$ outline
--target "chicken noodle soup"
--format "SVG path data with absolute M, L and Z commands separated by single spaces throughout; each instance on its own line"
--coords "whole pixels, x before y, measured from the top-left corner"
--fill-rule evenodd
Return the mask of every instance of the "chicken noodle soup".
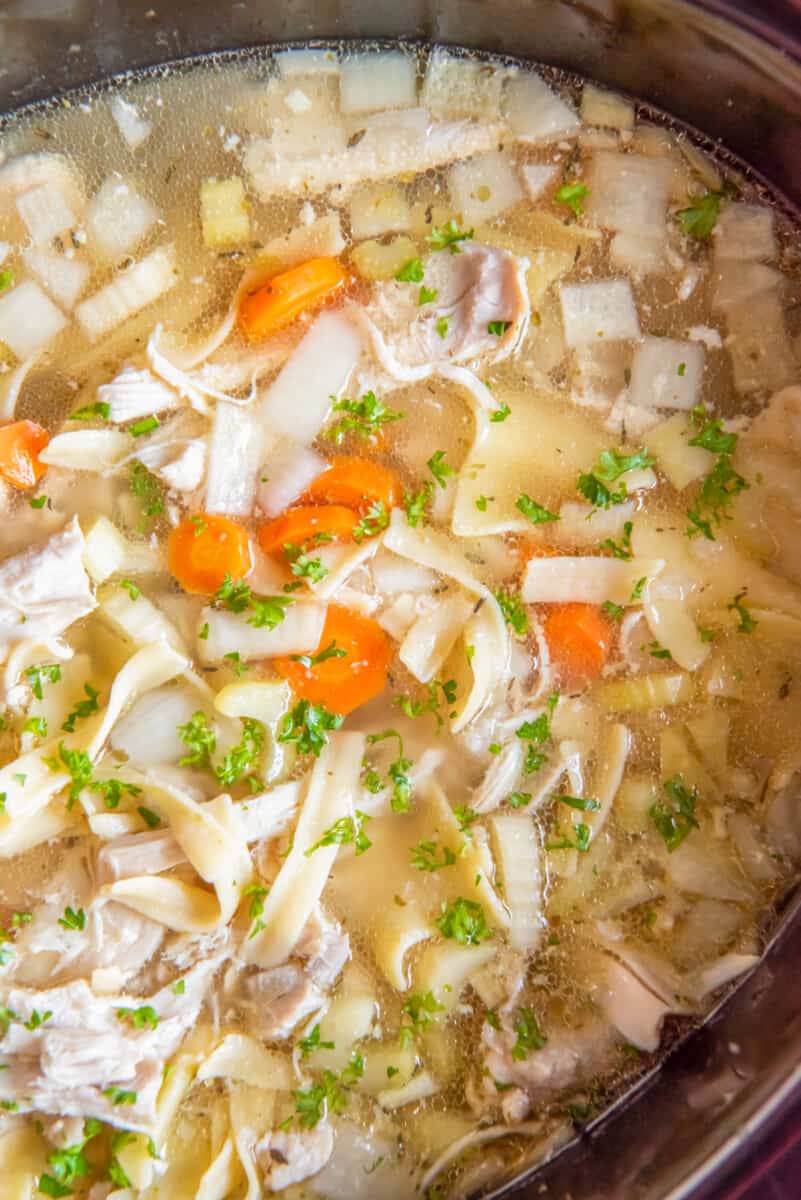
M 758 188 L 622 97 L 518 67 L 432 52 L 298 50 L 169 72 L 23 114 L 6 125 L 0 180 L 0 397 L 2 718 L 0 784 L 0 1140 L 5 1196 L 234 1200 L 274 1192 L 325 1198 L 466 1196 L 555 1151 L 757 962 L 770 916 L 801 861 L 797 729 L 801 680 L 800 287 L 794 230 Z

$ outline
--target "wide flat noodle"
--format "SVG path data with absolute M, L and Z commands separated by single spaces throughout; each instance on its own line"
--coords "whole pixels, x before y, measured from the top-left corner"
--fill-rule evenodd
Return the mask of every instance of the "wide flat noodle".
M 362 733 L 333 733 L 314 767 L 290 852 L 264 903 L 262 918 L 265 928 L 244 944 L 243 955 L 246 961 L 268 968 L 285 962 L 293 950 L 322 893 L 339 849 L 337 845 L 320 847 L 307 857 L 306 851 L 316 844 L 330 826 L 339 819 L 352 815 L 360 794 L 360 776 L 366 740 Z
M 510 638 L 503 616 L 494 595 L 475 575 L 467 562 L 444 536 L 431 530 L 412 529 L 401 512 L 395 509 L 383 544 L 395 553 L 453 579 L 469 592 L 479 597 L 482 603 L 465 627 L 465 641 L 474 647 L 470 663 L 473 679 L 467 696 L 457 699 L 451 729 L 458 733 L 480 712 L 507 671 L 510 652 Z
M 62 743 L 66 750 L 85 752 L 92 762 L 98 757 L 111 730 L 125 709 L 142 694 L 167 682 L 185 670 L 188 661 L 161 641 L 134 654 L 118 673 L 112 685 L 108 705 L 95 716 L 86 719 L 76 733 L 54 739 L 23 755 L 0 769 L 0 793 L 5 793 L 5 811 L 0 820 L 0 858 L 18 852 L 13 848 L 18 836 L 21 823 L 37 817 L 57 794 L 71 782 L 71 774 L 65 769 L 53 770 L 42 760 L 55 759 L 60 762 L 59 747 Z
M 231 1033 L 225 1036 L 214 1049 L 199 1069 L 197 1076 L 198 1081 L 216 1078 L 225 1078 L 259 1087 L 277 1090 L 288 1090 L 295 1086 L 296 1080 L 289 1057 L 284 1054 L 266 1049 L 262 1044 L 246 1034 Z
M 175 839 L 200 877 L 214 888 L 214 893 L 178 879 L 142 875 L 116 881 L 102 889 L 104 894 L 149 918 L 179 932 L 201 933 L 213 931 L 230 921 L 252 876 L 252 869 L 245 831 L 229 796 L 223 795 L 202 806 L 176 788 L 150 783 L 149 791 L 160 812 L 169 824 Z
M 567 406 L 553 394 L 532 389 L 508 397 L 510 413 L 504 420 L 491 422 L 484 438 L 473 446 L 459 474 L 452 523 L 453 532 L 461 537 L 522 531 L 536 539 L 547 540 L 550 524 L 535 528 L 516 507 L 516 501 L 523 492 L 555 512 L 566 489 L 574 488 L 580 471 L 588 470 L 605 444 L 604 437 L 583 413 Z M 486 506 L 476 507 L 476 501 L 483 496 L 487 498 Z

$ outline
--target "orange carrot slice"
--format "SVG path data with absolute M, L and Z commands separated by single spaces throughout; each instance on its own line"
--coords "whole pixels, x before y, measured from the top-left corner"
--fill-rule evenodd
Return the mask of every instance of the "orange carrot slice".
M 185 591 L 195 594 L 211 595 L 219 589 L 227 574 L 234 581 L 246 576 L 252 568 L 253 562 L 249 539 L 244 528 L 227 516 L 198 513 L 183 521 L 171 531 L 168 541 L 168 562 L 169 570 Z
M 30 420 L 22 420 L 0 427 L 0 475 L 15 488 L 23 490 L 34 486 L 47 470 L 46 465 L 40 462 L 38 455 L 48 444 L 49 436 L 44 428 Z
M 330 604 L 319 644 L 314 654 L 307 656 L 282 657 L 274 660 L 275 669 L 288 682 L 296 695 L 315 704 L 322 704 L 332 712 L 345 715 L 380 694 L 385 686 L 391 652 L 389 640 L 377 622 L 339 605 Z M 325 655 L 321 661 L 314 661 L 318 655 Z
M 394 472 L 370 460 L 348 456 L 337 456 L 331 460 L 330 466 L 318 476 L 304 494 L 303 500 L 311 504 L 325 503 L 345 506 L 362 513 L 377 502 L 383 503 L 387 512 L 400 503 L 402 492 L 400 482 Z
M 344 286 L 348 278 L 346 270 L 337 259 L 330 257 L 317 257 L 295 266 L 273 277 L 266 283 L 243 297 L 239 306 L 239 322 L 244 335 L 251 340 L 261 340 L 295 320 L 301 313 L 318 306 Z
M 612 626 L 597 606 L 584 603 L 570 603 L 550 606 L 543 624 L 543 631 L 552 660 L 568 676 L 588 678 L 599 675 L 609 656 L 614 638 Z
M 358 516 L 349 508 L 336 504 L 304 505 L 288 510 L 280 516 L 262 526 L 258 535 L 260 546 L 266 554 L 282 556 L 285 544 L 313 549 L 315 542 L 350 541 L 359 522 Z

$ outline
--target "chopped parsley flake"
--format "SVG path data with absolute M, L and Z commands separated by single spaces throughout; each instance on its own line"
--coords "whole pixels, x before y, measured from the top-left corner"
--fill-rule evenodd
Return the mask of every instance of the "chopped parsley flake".
M 511 410 L 509 406 L 506 402 L 502 402 L 490 415 L 490 421 L 494 423 L 499 423 L 505 421 L 511 413 Z
M 278 742 L 295 744 L 299 754 L 311 753 L 318 756 L 326 744 L 328 732 L 339 729 L 344 718 L 330 712 L 322 705 L 314 705 L 307 700 L 301 700 L 282 718 L 278 734 Z
M 151 415 L 135 422 L 128 427 L 128 431 L 133 437 L 137 438 L 146 434 L 154 430 L 160 426 L 160 421 L 155 415 Z
M 402 266 L 394 276 L 395 280 L 399 282 L 421 282 L 424 275 L 424 270 L 422 261 L 419 257 L 410 260 Z
M 541 505 L 525 493 L 522 493 L 516 500 L 515 506 L 532 524 L 536 524 L 557 521 L 559 516 Z
M 650 807 L 649 814 L 669 853 L 673 853 L 678 848 L 693 829 L 700 827 L 695 815 L 698 796 L 695 788 L 689 790 L 685 787 L 681 775 L 677 774 L 662 784 L 667 800 L 658 800 Z
M 488 333 L 493 336 L 502 337 L 513 322 L 505 320 L 498 320 L 494 321 L 490 321 L 487 326 Z
M 43 680 L 52 683 L 59 682 L 62 678 L 61 665 L 55 664 L 41 664 L 29 667 L 25 672 L 33 694 L 39 700 L 43 700 Z
M 513 1027 L 517 1037 L 516 1043 L 512 1049 L 512 1058 L 518 1061 L 523 1061 L 529 1056 L 531 1052 L 540 1050 L 546 1045 L 547 1039 L 540 1030 L 537 1019 L 533 1011 L 527 1008 L 521 1008 L 516 1016 Z
M 473 238 L 474 230 L 465 231 L 460 230 L 455 221 L 451 218 L 444 226 L 432 226 L 431 234 L 426 237 L 426 241 L 435 252 L 448 248 L 451 254 L 460 253 L 459 243 Z
M 335 845 L 354 844 L 357 857 L 371 848 L 372 843 L 364 831 L 364 827 L 371 818 L 357 809 L 353 817 L 343 817 L 334 822 L 323 834 L 317 842 L 304 852 L 307 858 L 322 847 Z
M 495 597 L 498 603 L 506 623 L 512 627 L 519 636 L 523 636 L 527 633 L 529 625 L 528 616 L 520 595 L 512 592 L 504 587 L 495 592 Z
M 316 1023 L 308 1036 L 299 1040 L 298 1045 L 302 1058 L 306 1058 L 315 1051 L 321 1049 L 335 1049 L 335 1043 L 332 1041 L 325 1041 L 321 1039 L 320 1023 Z
M 630 521 L 625 521 L 623 528 L 623 536 L 620 542 L 616 542 L 611 538 L 606 538 L 600 543 L 601 549 L 609 551 L 615 558 L 625 561 L 629 561 L 633 558 L 631 547 L 631 535 L 633 528 L 633 523 Z
M 110 414 L 110 406 L 108 402 L 99 401 L 80 408 L 71 413 L 69 417 L 70 420 L 88 421 L 97 418 L 108 421 Z
M 86 925 L 86 914 L 84 908 L 79 908 L 77 911 L 70 906 L 66 906 L 62 917 L 58 918 L 58 924 L 68 930 L 73 931 L 84 932 Z
M 576 217 L 582 217 L 584 213 L 582 201 L 589 193 L 588 187 L 582 183 L 568 184 L 561 185 L 554 194 L 555 201 L 568 207 Z
M 751 614 L 743 602 L 743 600 L 747 593 L 745 589 L 736 595 L 731 603 L 727 605 L 728 610 L 733 611 L 737 614 L 738 620 L 737 633 L 750 634 L 757 628 L 758 622 Z
M 478 945 L 483 940 L 490 936 L 490 930 L 487 924 L 482 906 L 478 902 L 459 897 L 449 905 L 443 900 L 440 916 L 435 923 L 444 937 L 453 939 L 461 944 Z
M 694 202 L 688 207 L 677 212 L 677 219 L 682 232 L 695 240 L 704 241 L 710 237 L 719 217 L 721 202 L 724 197 L 724 192 L 708 190 L 705 195 L 699 198 L 691 198 Z
M 89 682 L 84 682 L 84 689 L 87 699 L 82 701 L 78 701 L 61 727 L 63 731 L 71 733 L 75 731 L 75 724 L 78 719 L 85 719 L 99 711 L 98 699 L 100 694 Z
M 457 860 L 457 854 L 449 847 L 443 846 L 441 850 L 441 859 L 436 859 L 439 851 L 438 843 L 433 840 L 421 840 L 414 846 L 410 848 L 410 865 L 416 869 L 432 873 L 455 864 Z
M 403 499 L 403 504 L 409 526 L 415 528 L 420 522 L 425 520 L 426 512 L 434 493 L 434 484 L 428 480 L 421 487 L 417 493 L 405 492 Z
M 346 398 L 339 400 L 332 396 L 334 412 L 348 414 L 328 430 L 325 436 L 339 446 L 349 434 L 365 441 L 374 437 L 381 427 L 389 423 L 397 421 L 404 417 L 403 413 L 387 407 L 372 391 L 368 391 L 358 400 Z

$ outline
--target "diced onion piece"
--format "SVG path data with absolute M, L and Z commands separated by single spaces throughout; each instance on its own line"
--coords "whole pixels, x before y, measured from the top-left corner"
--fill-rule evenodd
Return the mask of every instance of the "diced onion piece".
M 590 548 L 595 547 L 606 538 L 620 539 L 623 535 L 625 523 L 633 518 L 635 511 L 634 501 L 628 501 L 602 509 L 595 509 L 586 503 L 569 501 L 563 503 L 559 511 L 559 521 L 547 526 L 547 538 L 565 545 Z
M 83 429 L 58 434 L 51 439 L 47 446 L 39 455 L 39 460 L 49 465 L 74 470 L 86 470 L 94 472 L 102 472 L 112 469 L 129 454 L 133 443 L 130 435 L 120 431 L 101 429 Z
M 521 168 L 521 172 L 526 191 L 531 200 L 537 200 L 559 178 L 559 166 L 537 163 L 532 164 L 524 164 Z
M 608 601 L 619 604 L 630 604 L 633 591 L 642 578 L 651 579 L 664 568 L 664 559 L 634 558 L 628 561 L 592 556 L 558 556 L 546 558 L 533 558 L 528 562 L 523 580 L 522 597 L 528 603 L 560 603 L 579 602 L 600 605 Z
M 509 945 L 514 949 L 529 952 L 535 951 L 540 941 L 544 924 L 542 912 L 542 879 L 540 867 L 540 849 L 536 828 L 531 818 L 525 814 L 500 813 L 493 816 L 490 821 L 495 841 L 498 876 L 503 885 L 503 895 L 510 912 Z
M 716 258 L 720 260 L 753 261 L 772 261 L 777 257 L 778 249 L 775 228 L 775 214 L 773 209 L 758 205 L 729 202 L 723 208 L 713 231 Z
M 519 75 L 509 81 L 506 94 L 506 110 L 509 123 L 515 136 L 520 140 L 536 144 L 548 144 L 578 131 L 581 122 L 571 107 L 567 104 L 536 74 L 528 72 Z
M 60 253 L 31 246 L 22 251 L 23 261 L 51 296 L 59 305 L 68 310 L 72 310 L 90 275 L 90 266 L 76 258 L 69 259 Z
M 28 230 L 35 245 L 45 244 L 67 233 L 77 225 L 77 218 L 62 192 L 54 183 L 47 182 L 22 193 L 17 197 L 16 206 L 20 215 Z
M 657 710 L 664 707 L 688 703 L 692 698 L 694 690 L 692 678 L 689 674 L 682 673 L 658 673 L 625 680 L 606 683 L 599 686 L 595 694 L 600 707 L 609 712 L 631 712 Z
M 275 61 L 283 78 L 292 78 L 302 75 L 311 75 L 334 76 L 339 75 L 340 65 L 336 52 L 330 49 L 292 49 L 284 51 L 280 51 L 275 54 Z
M 200 192 L 200 206 L 202 233 L 204 245 L 213 248 L 229 246 L 245 242 L 250 238 L 250 218 L 247 206 L 244 184 L 241 178 L 237 176 L 221 180 L 211 179 L 202 182 Z
M 177 727 L 186 724 L 199 707 L 198 697 L 188 689 L 165 686 L 142 696 L 116 725 L 110 739 L 113 749 L 126 754 L 130 762 L 141 768 L 166 764 L 176 764 L 187 754 L 187 747 L 178 736 Z
M 367 1049 L 364 1074 L 355 1085 L 356 1090 L 372 1095 L 405 1086 L 413 1076 L 417 1060 L 417 1056 L 411 1045 L 402 1047 L 397 1039 L 382 1044 L 372 1041 Z M 327 1039 L 331 1036 L 325 1032 L 325 1022 L 321 1027 L 321 1039 Z M 328 1062 L 324 1061 L 313 1065 L 320 1067 L 328 1066 Z M 343 1065 L 347 1064 L 350 1049 Z
M 792 343 L 788 337 L 785 320 L 785 306 L 777 288 L 763 292 L 744 303 L 730 309 L 727 314 L 728 336 L 725 344 L 731 359 L 735 388 L 741 394 L 760 390 L 772 392 L 798 380 L 798 366 Z M 749 270 L 747 264 L 737 269 L 744 271 Z
M 135 601 L 127 591 L 109 583 L 102 590 L 99 596 L 101 614 L 111 625 L 116 632 L 139 647 L 146 647 L 161 641 L 182 654 L 187 651 L 179 631 L 159 608 L 145 596 L 140 594 Z
M 608 342 L 639 339 L 640 335 L 639 321 L 631 287 L 627 280 L 618 279 L 578 284 L 563 285 L 559 288 L 566 345 L 572 348 L 595 345 L 602 341 Z
M 262 428 L 255 412 L 250 408 L 218 399 L 215 410 L 214 423 L 211 436 L 206 488 L 205 511 L 245 516 L 250 514 L 254 505 L 259 467 L 262 460 Z
M 392 184 L 365 186 L 356 190 L 351 197 L 350 206 L 351 233 L 354 239 L 371 238 L 387 233 L 407 231 L 411 225 L 411 211 L 407 198 L 400 188 Z
M 427 110 L 437 119 L 451 119 L 465 117 L 481 117 L 500 108 L 503 83 L 509 73 L 506 69 L 469 58 L 459 57 L 442 47 L 435 47 L 429 55 L 422 91 L 421 100 Z
M 695 432 L 683 413 L 676 413 L 648 432 L 648 448 L 657 456 L 659 469 L 677 490 L 682 490 L 708 472 L 713 462 L 708 451 L 698 446 L 689 446 L 688 442 Z
M 90 202 L 86 214 L 86 226 L 92 245 L 107 262 L 117 262 L 136 247 L 152 228 L 158 219 L 158 212 L 149 200 L 140 195 L 130 182 L 118 175 L 111 175 L 103 183 Z
M 758 263 L 745 263 L 723 260 L 718 270 L 712 298 L 712 309 L 725 313 L 742 306 L 767 293 L 771 293 L 781 288 L 785 281 L 784 276 L 774 268 Z
M 617 792 L 614 802 L 614 810 L 617 822 L 626 832 L 639 833 L 646 831 L 651 827 L 650 809 L 657 799 L 657 781 L 651 776 L 637 774 L 624 779 Z
M 0 340 L 21 360 L 29 358 L 44 348 L 68 323 L 58 306 L 54 305 L 37 283 L 27 280 L 0 296 Z
M 256 627 L 248 623 L 247 613 L 238 614 L 210 608 L 203 608 L 198 623 L 199 632 L 208 626 L 207 636 L 198 640 L 198 656 L 205 665 L 222 664 L 227 654 L 238 653 L 243 661 L 282 656 L 295 653 L 304 654 L 313 653 L 319 645 L 327 609 L 326 604 L 310 600 L 296 600 L 287 606 L 284 620 L 274 628 Z
M 382 281 L 392 279 L 406 263 L 417 255 L 417 247 L 409 237 L 400 236 L 386 243 L 373 239 L 361 243 L 352 250 L 351 260 L 354 268 L 361 277 L 370 281 Z
M 587 125 L 604 127 L 627 131 L 634 129 L 635 113 L 633 104 L 617 94 L 603 90 L 587 82 L 583 88 L 581 104 L 581 118 Z
M 638 231 L 622 231 L 615 234 L 610 243 L 610 260 L 613 266 L 637 277 L 658 273 L 663 270 L 666 264 L 667 238 L 665 232 L 652 236 L 644 235 Z
M 111 114 L 122 136 L 130 149 L 135 150 L 146 140 L 150 133 L 151 127 L 150 123 L 141 116 L 136 107 L 118 95 L 112 98 L 109 106 Z
M 463 222 L 468 225 L 495 219 L 521 200 L 524 194 L 515 169 L 508 156 L 501 151 L 493 150 L 452 166 L 448 175 L 448 185 L 451 196 Z
M 601 151 L 594 155 L 587 179 L 588 194 L 584 202 L 585 211 L 590 220 L 605 228 L 624 233 L 634 233 L 638 236 L 664 237 L 672 174 L 671 164 L 667 160 L 641 155 Z
M 120 273 L 109 283 L 77 306 L 76 315 L 87 337 L 92 341 L 96 341 L 135 314 L 154 302 L 177 283 L 177 274 L 173 246 L 164 246 L 155 250 L 125 271 Z
M 412 57 L 403 52 L 362 53 L 343 62 L 340 73 L 340 110 L 346 115 L 367 113 L 385 109 L 410 108 L 416 104 L 416 63 Z
M 86 534 L 83 553 L 84 565 L 93 582 L 98 585 L 121 569 L 126 557 L 127 547 L 126 540 L 109 519 L 100 515 Z
M 223 687 L 215 696 L 215 707 L 218 711 L 231 718 L 251 717 L 269 726 L 274 725 L 287 710 L 291 699 L 291 692 L 288 684 L 282 680 L 241 680 Z
M 258 505 L 267 516 L 275 518 L 300 497 L 310 485 L 329 465 L 325 459 L 311 448 L 292 442 L 281 442 L 267 455 L 261 475 L 262 479 L 258 487 L 256 497 Z
M 97 390 L 98 400 L 109 405 L 109 419 L 115 423 L 123 423 L 146 416 L 174 409 L 180 406 L 180 399 L 175 391 L 153 375 L 147 368 L 139 370 L 129 365 L 124 367 L 110 383 L 101 385 Z
M 329 413 L 332 395 L 339 395 L 361 355 L 362 345 L 361 337 L 352 322 L 341 312 L 325 312 L 317 317 L 266 393 L 262 406 L 262 416 L 273 430 L 297 442 L 308 444 L 318 435 Z
M 660 337 L 646 336 L 635 352 L 632 363 L 629 400 L 632 404 L 645 408 L 663 408 L 689 411 L 697 404 L 703 378 L 705 353 L 702 345 L 696 342 Z

